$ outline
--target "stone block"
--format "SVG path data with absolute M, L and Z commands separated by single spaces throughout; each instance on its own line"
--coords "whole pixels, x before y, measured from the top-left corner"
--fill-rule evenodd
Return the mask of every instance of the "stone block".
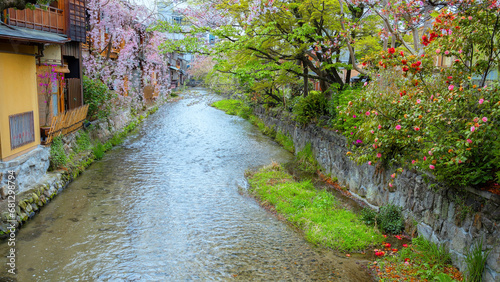
M 425 239 L 430 240 L 433 232 L 432 227 L 424 223 L 419 223 L 417 226 L 417 230 L 419 235 L 423 236 Z

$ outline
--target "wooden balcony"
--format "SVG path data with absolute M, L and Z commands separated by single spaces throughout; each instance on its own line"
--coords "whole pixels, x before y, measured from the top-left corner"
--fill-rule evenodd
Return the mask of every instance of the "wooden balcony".
M 48 6 L 46 9 L 36 8 L 35 10 L 27 9 L 21 10 L 17 10 L 12 8 L 6 9 L 6 19 L 5 23 L 14 26 L 44 31 L 61 34 L 65 34 L 66 29 L 65 26 L 65 22 L 63 10 Z

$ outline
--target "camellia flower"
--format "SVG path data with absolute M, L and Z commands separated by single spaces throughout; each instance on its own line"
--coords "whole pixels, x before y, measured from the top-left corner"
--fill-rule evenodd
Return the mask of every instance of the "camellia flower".
M 441 50 L 439 49 L 438 48 L 435 52 L 437 53 L 435 54 L 439 54 Z
M 381 156 L 381 153 L 377 153 L 376 157 L 377 156 L 379 158 L 381 158 L 382 154 Z
M 435 169 L 435 166 L 433 165 L 429 165 L 429 167 L 431 170 Z
M 425 162 L 427 160 L 426 156 L 424 156 L 423 159 Z
M 418 127 L 413 128 L 416 130 L 414 131 L 419 131 L 421 129 Z
M 449 51 L 447 51 L 443 52 L 447 55 L 449 54 Z
M 368 165 L 371 165 L 373 163 L 370 161 L 368 161 Z
M 471 139 L 467 139 L 467 143 L 472 144 L 472 140 Z
M 401 128 L 401 126 L 400 125 L 396 125 L 395 129 L 398 130 L 402 129 Z
M 381 129 L 383 127 L 380 125 L 378 125 L 378 129 Z
M 396 174 L 394 173 L 390 175 L 392 176 L 390 177 L 395 178 Z
M 374 134 L 374 130 L 369 131 L 373 134 Z
M 418 98 L 416 102 L 418 103 L 417 104 L 421 103 L 421 100 L 419 99 Z
M 404 52 L 402 51 L 400 51 L 400 55 L 404 57 Z
M 406 244 L 401 245 L 406 248 L 407 247 L 409 246 Z
M 370 114 L 370 112 L 368 111 L 364 114 L 367 116 L 371 115 Z
M 476 128 L 474 127 L 476 126 L 472 126 L 470 129 L 471 132 L 474 132 Z
M 388 49 L 388 51 L 390 54 L 394 54 L 395 52 L 395 48 L 392 48 L 392 47 Z
M 432 155 L 432 151 L 428 151 L 428 154 L 431 155 Z
M 483 117 L 482 120 L 483 122 L 487 122 L 488 121 L 487 117 Z
M 353 118 L 356 118 L 356 115 L 353 115 Z
M 412 164 L 415 164 L 417 162 L 414 160 L 412 160 Z
M 480 100 L 479 98 L 479 104 L 482 104 L 484 101 L 485 100 L 481 98 Z
M 454 88 L 454 85 L 449 85 L 448 88 L 451 92 Z
M 388 186 L 393 187 L 393 184 L 391 183 L 388 184 L 390 185 Z

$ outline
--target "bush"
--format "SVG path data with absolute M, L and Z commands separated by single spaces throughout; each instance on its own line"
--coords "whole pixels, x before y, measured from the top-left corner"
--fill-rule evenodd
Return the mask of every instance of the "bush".
M 108 101 L 112 99 L 114 95 L 102 81 L 98 80 L 92 80 L 85 75 L 83 78 L 83 86 L 84 102 L 89 105 L 88 113 L 87 115 L 89 120 L 93 120 L 101 118 L 104 118 L 109 116 L 111 112 L 111 107 L 108 102 Z
M 100 142 L 97 142 L 93 147 L 92 149 L 94 156 L 96 160 L 101 160 L 103 157 L 106 151 L 106 149 L 105 145 Z
M 313 153 L 312 148 L 310 143 L 307 143 L 303 150 L 299 151 L 296 156 L 296 161 L 298 165 L 299 168 L 305 172 L 312 173 L 314 173 L 319 169 L 319 165 L 316 160 Z
M 361 214 L 361 218 L 365 224 L 369 225 L 373 225 L 376 223 L 377 213 L 376 211 L 370 208 L 365 207 L 365 208 L 362 209 Z
M 59 135 L 58 137 L 54 138 L 51 145 L 50 150 L 50 169 L 53 170 L 60 168 L 66 165 L 68 161 L 68 159 L 64 150 L 64 145 L 61 137 Z
M 401 207 L 398 207 L 392 204 L 388 204 L 381 207 L 376 219 L 378 226 L 384 233 L 391 234 L 400 234 L 404 229 L 404 220 L 401 211 Z
M 356 144 L 354 155 L 359 164 L 371 161 L 371 163 L 381 162 L 387 166 L 394 165 L 432 172 L 438 181 L 455 187 L 468 186 L 479 186 L 492 181 L 500 181 L 497 174 L 500 169 L 500 143 L 497 138 L 500 134 L 500 85 L 497 81 L 485 82 L 485 75 L 500 64 L 500 56 L 489 56 L 495 51 L 488 24 L 496 19 L 496 10 L 487 8 L 488 1 L 454 13 L 442 10 L 429 33 L 440 34 L 442 30 L 453 30 L 453 35 L 438 36 L 427 44 L 423 55 L 419 56 L 405 54 L 402 49 L 378 53 L 370 60 L 378 79 L 371 82 L 359 96 L 348 103 L 345 110 L 340 113 L 344 119 L 354 116 L 361 118 L 361 122 L 349 137 L 349 141 Z M 450 67 L 434 68 L 435 53 L 441 54 L 453 63 Z M 466 16 L 472 16 L 475 20 L 469 21 Z
M 83 152 L 84 151 L 90 148 L 91 144 L 91 141 L 89 136 L 86 132 L 82 131 L 81 130 L 75 140 L 76 142 L 76 146 L 74 149 L 75 153 Z
M 307 97 L 297 97 L 298 101 L 296 103 L 293 108 L 293 112 L 296 116 L 294 118 L 296 121 L 302 124 L 306 124 L 312 121 L 317 121 L 320 117 L 328 114 L 327 107 L 327 101 L 322 92 L 315 91 L 311 91 Z

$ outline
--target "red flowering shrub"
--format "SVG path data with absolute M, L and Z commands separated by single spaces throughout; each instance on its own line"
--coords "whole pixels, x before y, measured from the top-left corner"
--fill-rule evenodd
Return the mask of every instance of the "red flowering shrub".
M 423 55 L 404 55 L 403 51 L 393 49 L 377 54 L 370 61 L 375 62 L 372 76 L 374 80 L 367 86 L 365 91 L 340 112 L 340 117 L 351 117 L 356 114 L 362 121 L 353 134 L 347 136 L 353 142 L 360 139 L 352 156 L 361 163 L 369 162 L 373 164 L 380 162 L 386 165 L 394 165 L 428 171 L 435 175 L 438 181 L 457 186 L 479 185 L 492 181 L 499 181 L 500 169 L 500 89 L 499 81 L 488 81 L 487 76 L 491 71 L 498 68 L 500 64 L 499 36 L 500 26 L 498 19 L 500 11 L 498 6 L 491 6 L 490 0 L 475 5 L 473 0 L 470 6 L 453 14 L 444 10 L 436 17 L 433 25 L 422 38 L 422 42 L 425 46 Z M 445 62 L 449 61 L 450 65 L 436 66 L 436 61 L 440 55 Z

